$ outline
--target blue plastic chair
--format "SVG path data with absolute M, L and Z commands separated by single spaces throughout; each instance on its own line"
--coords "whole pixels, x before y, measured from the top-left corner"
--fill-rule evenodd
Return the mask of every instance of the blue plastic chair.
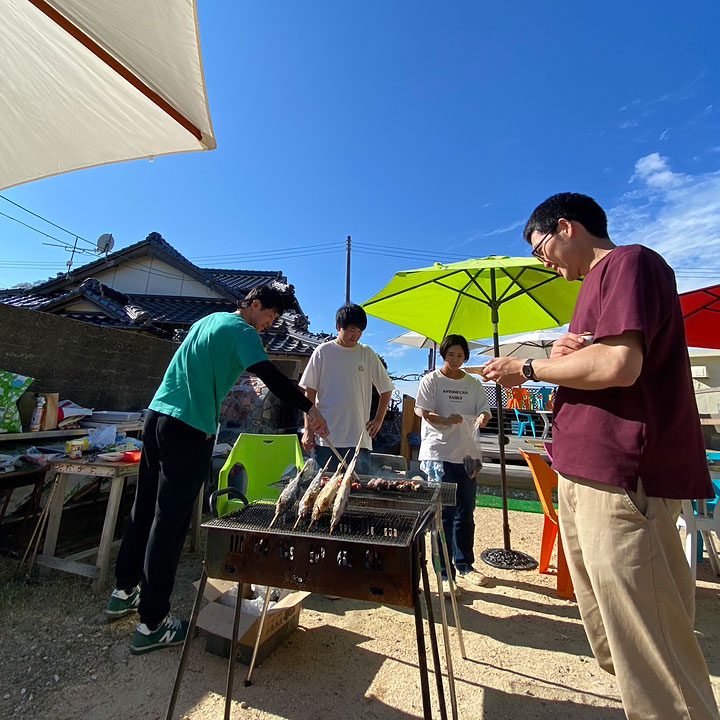
M 529 414 L 519 412 L 517 408 L 514 408 L 516 418 L 518 425 L 518 437 L 520 437 L 524 434 L 526 426 L 529 425 L 531 429 L 533 437 L 537 437 L 535 426 L 532 416 Z

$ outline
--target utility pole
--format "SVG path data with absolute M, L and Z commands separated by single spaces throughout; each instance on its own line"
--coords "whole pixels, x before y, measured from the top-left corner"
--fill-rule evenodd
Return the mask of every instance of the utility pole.
M 350 279 L 351 257 L 351 236 L 347 235 L 346 244 L 346 303 L 350 303 Z

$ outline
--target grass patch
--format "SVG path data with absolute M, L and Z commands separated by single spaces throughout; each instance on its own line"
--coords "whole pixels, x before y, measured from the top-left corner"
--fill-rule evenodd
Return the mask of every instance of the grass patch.
M 508 498 L 508 509 L 512 510 L 542 514 L 543 512 L 540 501 L 531 500 L 513 499 Z M 476 507 L 502 508 L 502 497 L 491 495 L 478 494 L 476 497 Z

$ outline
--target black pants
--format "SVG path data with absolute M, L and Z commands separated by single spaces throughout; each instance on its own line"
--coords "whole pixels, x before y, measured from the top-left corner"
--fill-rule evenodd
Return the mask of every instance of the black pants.
M 170 600 L 178 564 L 198 493 L 210 472 L 214 438 L 176 419 L 150 410 L 143 427 L 143 450 L 139 468 L 135 499 L 116 563 L 116 587 L 128 591 L 141 582 L 140 620 L 153 630 L 164 618 L 170 610 Z

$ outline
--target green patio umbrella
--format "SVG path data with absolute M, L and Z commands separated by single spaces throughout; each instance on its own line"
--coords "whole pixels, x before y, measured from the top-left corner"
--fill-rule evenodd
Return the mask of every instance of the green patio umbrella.
M 450 333 L 460 334 L 470 341 L 493 336 L 495 356 L 499 356 L 499 336 L 559 326 L 571 320 L 581 282 L 568 282 L 533 258 L 491 256 L 444 265 L 439 263 L 427 268 L 398 272 L 382 290 L 363 304 L 367 313 L 422 334 L 439 343 Z M 502 393 L 499 385 L 495 390 L 498 415 L 503 515 L 504 548 L 485 550 L 481 557 L 486 563 L 503 568 L 528 569 L 537 565 L 531 557 L 511 550 L 507 502 Z

